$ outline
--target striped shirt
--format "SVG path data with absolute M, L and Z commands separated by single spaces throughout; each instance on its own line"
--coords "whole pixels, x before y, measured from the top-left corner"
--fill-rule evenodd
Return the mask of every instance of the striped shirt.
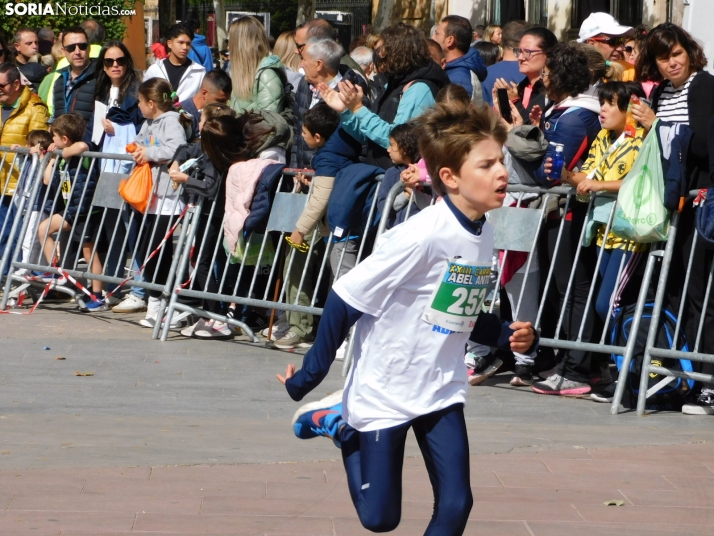
M 689 124 L 688 98 L 689 87 L 692 80 L 696 73 L 693 73 L 680 88 L 675 89 L 670 81 L 667 82 L 658 102 L 657 117 L 665 121 L 684 124 Z

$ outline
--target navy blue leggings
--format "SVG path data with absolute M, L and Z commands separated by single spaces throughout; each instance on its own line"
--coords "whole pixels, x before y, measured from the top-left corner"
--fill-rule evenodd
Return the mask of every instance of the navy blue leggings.
M 473 503 L 470 482 L 468 442 L 462 404 L 457 404 L 442 410 L 422 416 L 402 425 L 370 432 L 359 432 L 347 424 L 341 432 L 342 454 L 351 497 L 363 527 L 374 532 L 386 532 L 394 530 L 400 522 L 402 495 L 402 474 L 405 444 L 409 427 L 413 429 L 425 462 L 434 493 L 434 511 L 424 536 L 454 536 L 463 534 Z

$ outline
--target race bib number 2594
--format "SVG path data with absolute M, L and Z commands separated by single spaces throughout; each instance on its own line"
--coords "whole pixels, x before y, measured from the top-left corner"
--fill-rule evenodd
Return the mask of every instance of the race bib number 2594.
M 485 300 L 490 280 L 491 266 L 468 261 L 461 259 L 448 259 L 447 264 L 430 299 L 430 304 L 421 318 L 428 323 L 437 325 L 455 332 L 470 332 L 473 328 Z

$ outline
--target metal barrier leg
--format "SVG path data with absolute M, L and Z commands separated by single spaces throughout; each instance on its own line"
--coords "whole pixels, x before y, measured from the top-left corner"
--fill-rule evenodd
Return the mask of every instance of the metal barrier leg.
M 651 357 L 650 350 L 654 347 L 656 339 L 663 302 L 676 239 L 680 214 L 675 212 L 672 217 L 668 238 L 663 256 L 661 271 L 657 288 L 654 307 L 650 325 L 641 369 L 640 388 L 637 404 L 637 415 L 641 416 L 645 414 L 648 380 L 651 363 Z
M 618 414 L 624 391 L 628 381 L 630 365 L 634 351 L 634 346 L 646 300 L 648 288 L 651 281 L 655 263 L 660 252 L 651 252 L 648 257 L 646 269 L 642 284 L 641 290 L 639 295 L 630 336 L 624 353 L 622 366 L 619 372 L 617 384 L 610 411 L 613 416 Z

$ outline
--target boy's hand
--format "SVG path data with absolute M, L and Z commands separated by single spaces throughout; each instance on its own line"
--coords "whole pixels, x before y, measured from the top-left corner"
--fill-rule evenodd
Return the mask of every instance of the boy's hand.
M 286 369 L 285 376 L 279 375 L 281 374 L 276 374 L 277 379 L 284 385 L 285 385 L 287 380 L 294 376 L 295 372 L 295 365 L 293 364 L 288 364 Z
M 514 352 L 523 353 L 527 352 L 532 347 L 535 340 L 535 332 L 530 322 L 513 322 L 509 327 L 515 331 L 509 338 L 511 350 Z
M 302 173 L 297 173 L 299 174 L 295 175 L 295 179 L 300 183 L 304 185 L 309 187 L 311 182 L 312 177 L 307 177 Z
M 11 144 L 10 147 L 11 150 L 16 150 L 22 147 L 20 144 Z
M 299 245 L 303 243 L 304 241 L 304 235 L 300 232 L 298 230 L 294 230 L 290 236 L 290 240 L 295 244 Z
M 577 185 L 577 194 L 585 194 L 591 192 L 596 192 L 601 190 L 602 185 L 600 181 L 590 179 L 586 179 L 582 181 Z
M 84 151 L 88 150 L 87 144 L 83 142 L 76 142 L 69 146 L 64 148 L 62 151 L 62 158 L 67 159 L 77 156 L 81 155 Z

